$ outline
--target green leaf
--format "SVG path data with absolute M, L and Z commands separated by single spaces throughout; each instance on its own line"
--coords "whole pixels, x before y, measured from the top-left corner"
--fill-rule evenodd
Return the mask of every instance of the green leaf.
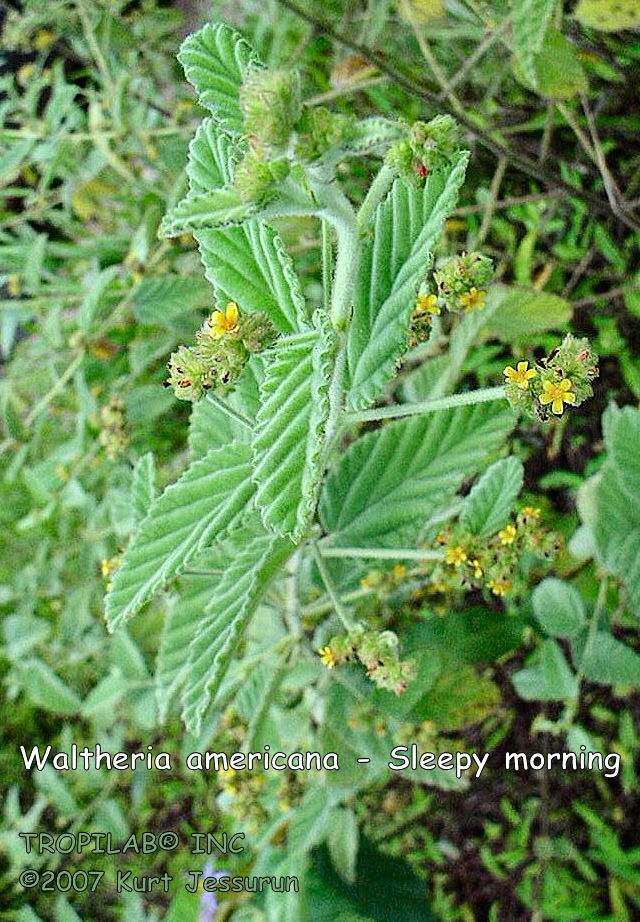
M 204 550 L 194 561 L 194 570 L 210 571 L 202 575 L 185 575 L 179 579 L 178 591 L 172 602 L 163 627 L 157 659 L 155 677 L 155 690 L 160 722 L 164 722 L 171 704 L 184 682 L 187 671 L 190 644 L 197 631 L 205 609 L 215 591 L 215 583 L 221 576 L 228 562 L 227 556 L 218 548 Z
M 622 643 L 605 631 L 598 631 L 587 645 L 581 663 L 581 668 L 586 678 L 596 682 L 612 685 L 627 685 L 638 686 L 640 682 L 640 655 Z
M 620 484 L 624 492 L 625 497 L 637 504 L 640 503 L 640 412 L 634 407 L 625 407 L 610 416 L 608 430 L 606 434 L 606 444 Z
M 178 315 L 205 307 L 211 302 L 211 291 L 205 280 L 200 276 L 182 276 L 170 273 L 145 277 L 134 290 L 132 301 L 134 315 L 141 323 L 167 326 Z
M 513 675 L 512 680 L 517 693 L 526 700 L 567 700 L 573 698 L 577 692 L 577 680 L 566 660 L 562 651 L 554 640 L 546 639 L 528 660 L 526 667 Z
M 513 286 L 493 286 L 499 301 L 488 325 L 491 334 L 503 342 L 516 343 L 529 340 L 532 336 L 551 330 L 560 330 L 566 327 L 572 317 L 572 310 L 567 300 L 554 294 Z
M 259 64 L 256 54 L 248 43 L 235 31 L 222 23 L 207 25 L 187 38 L 180 48 L 178 58 L 184 69 L 186 77 L 196 90 L 200 104 L 211 111 L 216 119 L 226 128 L 241 131 L 243 124 L 242 115 L 239 104 L 239 90 L 248 67 Z
M 76 692 L 60 679 L 48 665 L 39 659 L 29 659 L 20 663 L 20 671 L 23 678 L 24 689 L 32 703 L 37 707 L 61 715 L 68 715 L 77 714 L 81 707 L 81 701 Z
M 251 431 L 248 427 L 235 420 L 219 406 L 205 398 L 194 404 L 190 419 L 188 440 L 191 456 L 195 459 L 201 458 L 214 448 L 221 448 L 234 441 L 249 442 Z M 228 401 L 228 396 L 223 399 Z
M 627 29 L 640 29 L 640 7 L 637 0 L 579 0 L 578 4 L 572 14 L 585 26 L 604 31 L 615 31 Z
M 330 381 L 334 343 L 329 320 L 318 312 L 316 316 L 317 331 L 284 338 L 266 354 L 267 361 L 265 378 L 260 388 L 261 407 L 258 413 L 253 441 L 254 479 L 257 485 L 256 500 L 260 508 L 265 526 L 297 540 L 306 532 L 313 517 L 321 484 L 323 468 L 321 457 L 325 427 L 329 412 L 328 390 Z
M 351 884 L 355 881 L 359 836 L 358 823 L 353 809 L 341 808 L 335 808 L 331 813 L 329 830 L 327 837 L 327 846 L 334 868 L 344 880 Z
M 421 528 L 436 509 L 442 507 L 461 485 L 462 481 L 484 467 L 491 455 L 499 448 L 514 422 L 513 414 L 500 403 L 461 407 L 419 417 L 395 421 L 365 435 L 349 446 L 327 480 L 321 503 L 321 517 L 326 531 L 334 535 L 336 545 L 357 546 L 396 545 L 415 540 Z
M 131 496 L 131 503 L 133 510 L 134 520 L 137 525 L 145 518 L 155 497 L 155 461 L 153 452 L 148 452 L 137 461 L 132 473 Z
M 558 0 L 513 0 L 512 21 L 513 35 L 516 52 L 523 70 L 530 82 L 537 87 L 537 73 L 535 65 L 535 57 L 542 49 L 546 33 L 551 17 L 556 6 Z
M 278 330 L 286 333 L 300 329 L 306 319 L 306 308 L 299 281 L 292 263 L 278 234 L 264 221 L 250 221 L 242 226 L 217 229 L 207 228 L 198 230 L 195 235 L 198 242 L 206 276 L 217 291 L 238 302 L 242 310 L 265 311 Z M 188 171 L 191 193 L 204 194 L 210 189 L 231 183 L 239 152 L 228 135 L 221 133 L 213 120 L 205 118 L 190 146 Z
M 432 250 L 442 231 L 446 217 L 456 204 L 459 188 L 463 182 L 469 153 L 460 152 L 450 168 L 431 173 L 423 190 L 415 190 L 397 179 L 386 200 L 377 208 L 373 237 L 364 244 L 361 265 L 354 300 L 354 313 L 348 336 L 349 403 L 355 409 L 361 409 L 371 404 L 391 378 L 395 367 L 407 347 L 407 333 L 419 286 L 425 277 L 431 264 Z
M 521 462 L 513 456 L 498 461 L 491 465 L 474 486 L 465 500 L 461 514 L 461 521 L 472 533 L 482 536 L 492 535 L 505 525 L 510 516 L 513 505 L 522 487 L 524 472 Z
M 517 62 L 514 71 L 523 82 L 544 96 L 557 100 L 569 99 L 579 93 L 586 93 L 589 87 L 587 77 L 573 45 L 562 33 L 549 27 L 545 37 L 543 47 L 535 57 L 534 65 L 536 74 L 535 83 L 528 78 Z
M 184 198 L 163 217 L 160 227 L 160 235 L 166 237 L 175 237 L 187 232 L 193 232 L 203 228 L 231 226 L 240 224 L 257 214 L 261 208 L 258 204 L 245 202 L 235 188 L 217 188 L 198 194 L 191 194 Z
M 202 459 L 191 465 L 177 482 L 169 486 L 154 503 L 124 555 L 122 565 L 115 574 L 112 587 L 106 598 L 106 614 L 109 630 L 114 630 L 124 619 L 133 615 L 170 579 L 179 574 L 193 557 L 242 514 L 253 493 L 249 446 L 241 444 L 233 444 L 221 449 L 213 449 Z
M 267 589 L 272 578 L 293 551 L 294 546 L 289 540 L 266 533 L 254 513 L 243 528 L 237 530 L 221 549 L 226 553 L 225 567 L 218 580 L 212 580 L 212 597 L 203 614 L 189 650 L 189 659 L 183 694 L 183 718 L 189 730 L 195 734 L 199 733 L 203 715 L 210 701 L 215 695 L 224 676 L 230 660 L 252 615 Z
M 552 637 L 572 637 L 580 632 L 586 623 L 585 610 L 580 594 L 575 588 L 565 581 L 555 578 L 547 578 L 534 589 L 532 600 L 535 616 L 542 629 Z

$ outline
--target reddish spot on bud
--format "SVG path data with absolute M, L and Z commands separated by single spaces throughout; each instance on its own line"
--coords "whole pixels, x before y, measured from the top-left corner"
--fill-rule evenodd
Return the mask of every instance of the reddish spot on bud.
M 415 172 L 422 178 L 424 178 L 428 175 L 429 171 L 427 166 L 420 160 L 416 159 L 413 164 Z

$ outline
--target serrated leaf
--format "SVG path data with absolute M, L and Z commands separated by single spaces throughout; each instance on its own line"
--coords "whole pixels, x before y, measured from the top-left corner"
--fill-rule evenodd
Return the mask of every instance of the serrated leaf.
M 513 0 L 512 21 L 513 35 L 516 52 L 523 70 L 529 80 L 537 87 L 537 72 L 535 66 L 535 57 L 542 49 L 545 37 L 557 0 Z
M 516 457 L 509 457 L 498 461 L 491 465 L 474 486 L 465 500 L 461 515 L 461 521 L 472 533 L 482 536 L 492 535 L 505 525 L 511 513 L 512 508 L 522 486 L 524 474 L 522 463 Z
M 219 406 L 205 398 L 195 403 L 190 417 L 188 441 L 191 457 L 195 459 L 204 457 L 212 448 L 221 448 L 234 441 L 249 442 L 251 429 L 236 421 Z
M 190 645 L 188 666 L 183 694 L 183 718 L 189 730 L 195 734 L 199 733 L 203 715 L 212 697 L 216 694 L 231 658 L 249 621 L 274 575 L 293 551 L 294 545 L 288 540 L 265 532 L 255 514 L 247 525 L 235 532 L 226 544 L 227 557 L 226 566 L 218 580 L 212 582 L 213 594 L 200 622 L 197 633 Z
M 422 190 L 410 188 L 398 179 L 387 198 L 377 209 L 373 237 L 364 245 L 359 279 L 354 297 L 354 312 L 348 338 L 349 403 L 356 410 L 371 404 L 391 378 L 396 364 L 406 349 L 409 320 L 414 307 L 418 288 L 430 266 L 433 247 L 440 235 L 447 215 L 455 205 L 459 189 L 463 182 L 469 153 L 461 152 L 449 168 L 432 172 Z
M 236 32 L 225 24 L 218 23 L 207 25 L 187 38 L 183 43 L 178 54 L 178 58 L 184 69 L 186 77 L 196 90 L 200 104 L 211 111 L 217 120 L 228 129 L 241 131 L 243 123 L 239 102 L 239 90 L 248 67 L 259 64 L 258 58 L 249 44 Z
M 349 447 L 327 479 L 321 502 L 321 518 L 326 531 L 333 535 L 337 545 L 352 546 L 398 545 L 413 540 L 434 511 L 446 503 L 459 487 L 464 479 L 482 469 L 493 452 L 499 448 L 514 422 L 513 413 L 501 403 L 454 408 L 425 416 L 396 421 L 363 436 Z
M 543 630 L 548 634 L 555 637 L 571 637 L 579 633 L 586 623 L 585 609 L 580 594 L 573 586 L 562 580 L 555 578 L 547 578 L 534 589 L 532 600 L 535 616 Z
M 627 29 L 640 29 L 640 7 L 637 0 L 580 0 L 573 12 L 574 17 L 580 21 L 582 25 L 604 31 L 615 31 Z
M 550 293 L 512 286 L 493 286 L 492 293 L 498 302 L 488 324 L 491 334 L 503 342 L 516 343 L 529 340 L 534 335 L 551 330 L 563 330 L 572 318 L 572 310 L 568 301 L 560 296 Z
M 182 276 L 170 273 L 157 276 L 150 276 L 143 279 L 135 289 L 132 298 L 134 316 L 142 323 L 166 326 L 179 314 L 207 306 L 211 301 L 211 291 L 205 280 L 200 276 Z
M 172 600 L 162 631 L 155 672 L 155 690 L 160 722 L 164 722 L 170 706 L 183 684 L 187 670 L 190 644 L 196 633 L 206 607 L 215 591 L 215 586 L 227 563 L 227 556 L 218 548 L 204 550 L 193 562 L 193 570 L 208 571 L 200 575 L 186 575 L 180 578 L 177 594 Z
M 153 452 L 149 452 L 139 458 L 133 470 L 131 489 L 131 502 L 134 520 L 137 526 L 145 517 L 155 497 L 155 461 Z
M 587 92 L 589 87 L 587 77 L 574 46 L 562 33 L 550 27 L 545 35 L 543 47 L 535 57 L 534 64 L 536 75 L 536 83 L 531 81 L 521 67 L 518 59 L 514 67 L 514 72 L 519 79 L 542 95 L 554 99 L 562 100 L 571 98 L 577 94 Z
M 587 645 L 581 663 L 581 670 L 587 679 L 600 683 L 612 685 L 631 685 L 636 686 L 640 684 L 640 655 L 605 631 L 598 631 Z
M 206 276 L 213 286 L 238 303 L 243 310 L 265 311 L 278 330 L 290 333 L 301 328 L 306 316 L 305 302 L 296 272 L 277 232 L 263 221 L 250 221 L 242 226 L 219 229 L 206 228 L 197 231 L 195 235 L 198 242 Z M 231 183 L 239 153 L 231 138 L 220 131 L 213 120 L 205 118 L 190 146 L 188 170 L 191 193 L 201 194 L 210 189 Z
M 268 353 L 265 378 L 260 388 L 261 407 L 258 413 L 253 441 L 254 480 L 257 485 L 256 500 L 266 527 L 298 540 L 307 530 L 315 510 L 322 477 L 321 451 L 329 408 L 328 391 L 332 367 L 333 338 L 328 318 L 317 315 L 317 330 L 283 339 Z
M 245 202 L 234 188 L 217 188 L 204 193 L 190 194 L 184 198 L 163 217 L 160 227 L 160 235 L 166 237 L 174 237 L 189 232 L 194 232 L 201 229 L 238 225 L 256 215 L 261 208 L 258 204 Z
M 169 486 L 154 503 L 124 555 L 122 565 L 115 573 L 113 585 L 106 598 L 106 614 L 108 627 L 111 631 L 126 618 L 135 614 L 167 581 L 180 573 L 192 558 L 243 513 L 253 493 L 249 446 L 240 444 L 233 444 L 221 449 L 213 449 L 202 459 L 191 465 L 177 482 Z
M 559 645 L 553 640 L 549 639 L 544 641 L 527 662 L 526 667 L 513 675 L 512 680 L 515 688 L 519 695 L 526 700 L 567 700 L 573 698 L 577 691 L 577 682 L 576 677 L 570 668 Z

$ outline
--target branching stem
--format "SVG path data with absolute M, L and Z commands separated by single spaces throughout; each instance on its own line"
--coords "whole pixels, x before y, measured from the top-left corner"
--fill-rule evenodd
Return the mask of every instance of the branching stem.
M 413 403 L 374 408 L 370 410 L 346 414 L 345 421 L 349 424 L 421 415 L 457 407 L 477 404 L 496 400 L 507 399 L 503 385 L 478 389 L 457 394 Z

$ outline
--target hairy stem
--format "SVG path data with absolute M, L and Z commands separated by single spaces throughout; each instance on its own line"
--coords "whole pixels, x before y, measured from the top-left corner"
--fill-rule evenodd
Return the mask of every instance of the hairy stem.
M 470 405 L 497 400 L 506 399 L 504 386 L 500 385 L 492 388 L 483 388 L 454 395 L 412 403 L 375 408 L 365 411 L 345 414 L 345 422 L 350 424 L 387 419 L 399 418 L 417 415 L 421 415 L 456 407 Z
M 444 560 L 444 553 L 440 551 L 411 548 L 377 548 L 355 547 L 334 547 L 319 543 L 319 550 L 324 558 L 356 558 L 390 560 L 402 559 L 423 561 L 430 560 Z
M 331 577 L 329 573 L 317 543 L 313 541 L 312 546 L 315 560 L 319 571 L 332 604 L 342 623 L 346 631 L 351 631 L 355 625 L 348 612 L 344 607 Z
M 378 206 L 387 193 L 395 177 L 395 171 L 384 163 L 371 185 L 360 208 L 357 219 L 360 229 L 365 229 L 373 217 Z

